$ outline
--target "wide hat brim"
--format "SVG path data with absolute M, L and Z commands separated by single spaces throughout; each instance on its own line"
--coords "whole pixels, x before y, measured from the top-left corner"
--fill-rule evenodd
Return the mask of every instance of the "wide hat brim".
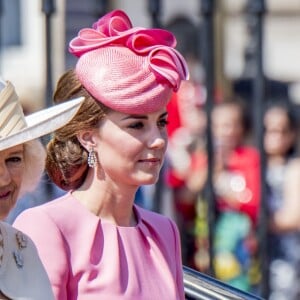
M 0 138 L 0 151 L 7 149 L 12 147 L 38 138 L 48 134 L 60 128 L 73 118 L 79 109 L 81 105 L 84 100 L 84 97 L 80 97 L 75 99 L 64 102 L 42 110 L 29 115 L 25 117 L 26 123 L 28 125 L 19 131 L 7 136 Z

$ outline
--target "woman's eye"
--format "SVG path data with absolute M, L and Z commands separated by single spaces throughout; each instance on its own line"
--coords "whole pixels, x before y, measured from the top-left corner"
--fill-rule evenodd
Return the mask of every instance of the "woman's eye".
M 169 125 L 169 122 L 165 119 L 161 119 L 163 120 L 159 120 L 158 125 L 160 128 L 163 128 L 167 126 L 168 123 Z
M 18 164 L 22 162 L 23 161 L 22 157 L 14 156 L 7 159 L 7 160 L 9 163 Z
M 138 129 L 142 129 L 144 126 L 145 125 L 141 122 L 138 122 L 134 123 L 130 125 L 129 124 L 129 128 Z

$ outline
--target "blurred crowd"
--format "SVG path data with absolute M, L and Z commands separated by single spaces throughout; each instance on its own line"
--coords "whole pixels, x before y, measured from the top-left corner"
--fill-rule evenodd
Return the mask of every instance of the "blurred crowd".
M 265 109 L 263 122 L 264 126 L 263 144 L 266 161 L 265 178 L 261 178 L 260 154 L 254 143 L 244 101 L 234 99 L 226 100 L 214 104 L 211 119 L 211 127 L 213 139 L 213 166 L 214 210 L 215 220 L 213 228 L 209 228 L 208 209 L 210 199 L 205 198 L 205 191 L 208 170 L 205 137 L 205 119 L 204 108 L 196 101 L 187 109 L 189 98 L 181 110 L 181 104 L 177 103 L 180 119 L 180 125 L 171 131 L 166 167 L 163 179 L 167 188 L 171 189 L 176 219 L 182 235 L 183 260 L 185 264 L 209 274 L 211 266 L 215 277 L 243 290 L 258 293 L 262 278 L 262 259 L 268 259 L 269 277 L 268 283 L 269 299 L 299 299 L 300 295 L 299 287 L 300 275 L 300 186 L 298 182 L 300 170 L 300 160 L 297 150 L 298 126 L 295 112 L 286 98 L 281 101 L 270 101 Z M 266 220 L 259 222 L 261 204 L 261 181 L 265 179 L 266 189 L 265 200 L 266 206 Z M 266 226 L 266 254 L 260 253 L 261 238 L 258 234 L 261 225 Z M 183 95 L 191 95 L 183 89 L 175 98 L 176 102 L 185 101 Z M 185 122 L 185 117 L 190 114 L 192 120 L 194 115 L 198 114 L 197 122 Z M 212 235 L 212 245 L 209 244 L 209 235 Z
M 182 255 L 184 264 L 200 271 L 211 275 L 240 289 L 259 294 L 262 282 L 268 285 L 268 299 L 276 300 L 283 299 L 300 299 L 299 283 L 300 279 L 300 187 L 298 181 L 300 170 L 300 161 L 297 150 L 298 136 L 297 111 L 287 97 L 278 97 L 265 99 L 263 111 L 263 149 L 266 163 L 265 178 L 261 178 L 261 163 L 259 150 L 256 145 L 253 130 L 253 118 L 251 118 L 251 101 L 234 92 L 230 99 L 220 96 L 214 102 L 211 117 L 211 127 L 213 146 L 213 168 L 212 172 L 215 221 L 212 227 L 209 218 L 209 203 L 213 199 L 206 199 L 206 192 L 208 175 L 207 136 L 206 93 L 203 77 L 203 71 L 197 43 L 199 32 L 193 23 L 187 19 L 177 18 L 166 27 L 177 36 L 180 51 L 185 55 L 191 71 L 190 80 L 183 83 L 178 93 L 174 94 L 169 104 L 169 143 L 167 157 L 161 179 L 164 189 L 159 191 L 166 197 L 160 196 L 160 202 L 168 201 L 172 203 L 173 215 L 181 231 L 182 245 Z M 265 226 L 265 254 L 261 253 L 262 236 L 258 234 L 260 226 Z M 268 280 L 264 280 L 262 270 L 263 258 L 268 267 Z M 261 182 L 266 184 L 265 205 L 263 206 L 261 196 Z M 263 216 L 265 220 L 260 219 L 262 205 L 265 210 Z M 170 211 L 163 211 L 165 206 L 161 204 L 160 210 L 166 213 Z M 145 199 L 149 199 L 149 194 L 145 193 Z

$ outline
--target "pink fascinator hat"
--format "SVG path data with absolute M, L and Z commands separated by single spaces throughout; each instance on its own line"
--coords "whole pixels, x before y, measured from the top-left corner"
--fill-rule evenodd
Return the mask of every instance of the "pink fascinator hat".
M 114 110 L 129 114 L 139 114 L 155 112 L 167 104 L 173 91 L 175 92 L 179 89 L 181 81 L 188 79 L 188 72 L 187 65 L 182 55 L 175 49 L 176 43 L 175 36 L 168 31 L 161 29 L 149 29 L 138 27 L 132 27 L 131 21 L 123 11 L 115 10 L 101 18 L 90 28 L 83 28 L 69 44 L 69 51 L 79 58 L 75 70 L 80 82 L 94 98 Z

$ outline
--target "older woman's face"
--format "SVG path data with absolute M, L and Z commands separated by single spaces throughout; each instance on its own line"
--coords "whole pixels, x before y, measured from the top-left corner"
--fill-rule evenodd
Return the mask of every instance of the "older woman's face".
M 17 146 L 13 147 L 6 150 L 0 151 L 0 219 L 2 220 L 5 218 L 16 203 L 22 182 L 25 165 L 24 156 L 24 147 L 22 144 Z

